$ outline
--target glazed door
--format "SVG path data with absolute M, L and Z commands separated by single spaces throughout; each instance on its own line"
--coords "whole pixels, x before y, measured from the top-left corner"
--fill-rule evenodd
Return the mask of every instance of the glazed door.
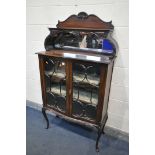
M 46 87 L 46 102 L 47 106 L 48 106 L 57 111 L 64 113 L 66 113 L 66 73 L 65 69 L 66 67 L 66 63 L 63 59 L 48 57 L 47 56 L 44 60 L 44 64 L 45 68 L 44 71 L 44 75 Z
M 73 78 L 72 82 L 73 86 L 73 90 L 72 107 L 72 117 L 73 117 L 87 121 L 94 122 L 96 122 L 97 116 L 98 98 L 99 91 L 100 75 L 100 65 L 95 63 L 86 63 L 78 61 L 72 63 L 72 74 Z

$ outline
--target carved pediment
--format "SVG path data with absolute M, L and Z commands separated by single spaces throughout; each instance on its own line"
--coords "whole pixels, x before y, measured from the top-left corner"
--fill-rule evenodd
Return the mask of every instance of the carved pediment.
M 60 22 L 62 21 L 58 21 L 57 28 L 66 29 L 85 29 L 89 30 L 87 29 L 96 30 L 113 30 L 114 28 L 113 24 L 112 26 L 112 21 L 108 22 L 103 21 L 98 17 L 97 16 L 92 14 L 88 15 L 88 14 L 84 12 L 81 12 L 77 15 L 72 15 L 66 19 L 67 20 Z

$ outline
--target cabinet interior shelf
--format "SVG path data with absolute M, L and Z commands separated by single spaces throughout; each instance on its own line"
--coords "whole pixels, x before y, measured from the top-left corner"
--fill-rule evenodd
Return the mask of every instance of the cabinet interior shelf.
M 81 77 L 77 75 L 78 76 L 73 76 L 73 85 L 75 85 L 75 87 L 78 86 L 89 88 L 89 87 L 92 88 L 98 88 L 99 86 L 99 79 L 94 77 L 93 79 L 88 79 L 88 80 L 85 78 L 83 77 L 82 79 Z M 50 71 L 45 71 L 45 75 L 50 79 L 48 80 L 52 80 L 54 82 L 61 82 L 66 81 L 66 77 L 65 74 L 61 73 L 56 73 L 56 74 Z M 90 77 L 92 76 L 90 75 L 89 75 Z
M 54 77 L 57 78 L 61 79 L 65 79 L 66 76 L 65 73 L 61 72 L 56 72 L 56 73 L 52 71 L 45 71 L 45 74 L 46 76 L 54 78 Z
M 97 92 L 93 92 L 92 94 L 92 98 L 91 96 L 91 92 L 85 91 L 80 89 L 79 92 L 79 98 L 78 95 L 78 89 L 74 88 L 73 89 L 73 100 L 76 101 L 86 104 L 89 104 L 93 106 L 96 106 L 98 102 L 98 97 Z M 46 90 L 46 92 L 52 94 L 50 95 L 55 95 L 55 94 L 57 95 L 65 98 L 66 96 L 66 88 L 65 86 L 61 86 L 61 90 L 59 85 L 50 88 L 49 86 Z

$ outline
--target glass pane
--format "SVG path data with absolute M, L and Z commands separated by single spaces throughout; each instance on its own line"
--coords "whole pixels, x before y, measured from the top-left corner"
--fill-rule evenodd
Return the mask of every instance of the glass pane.
M 93 122 L 96 118 L 96 111 L 98 102 L 98 98 L 99 80 L 100 75 L 99 69 L 99 65 L 97 64 L 91 64 L 77 63 L 73 63 L 73 108 L 72 112 L 73 111 L 72 115 L 74 116 L 84 118 L 82 119 L 93 120 Z
M 46 58 L 45 63 L 45 78 L 46 86 L 47 104 L 49 105 L 55 109 L 60 110 L 58 111 L 65 112 L 66 110 L 66 78 L 65 67 L 65 63 L 64 61 L 60 59 L 50 58 Z

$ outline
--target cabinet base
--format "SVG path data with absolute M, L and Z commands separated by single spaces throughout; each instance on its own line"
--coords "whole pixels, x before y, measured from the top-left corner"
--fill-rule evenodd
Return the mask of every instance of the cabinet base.
M 103 120 L 100 125 L 96 126 L 98 125 L 90 125 L 94 127 L 95 126 L 96 127 L 98 131 L 98 135 L 96 141 L 96 152 L 99 152 L 99 141 L 102 134 L 106 134 L 104 132 L 104 128 L 108 118 L 108 115 L 106 114 Z M 47 125 L 46 129 L 50 128 L 49 127 L 49 122 L 46 112 L 47 109 L 44 107 L 42 109 L 42 113 L 46 121 Z M 57 118 L 61 117 L 59 118 L 65 118 L 63 119 L 67 120 L 67 117 L 69 122 L 70 121 L 76 122 L 76 120 L 68 117 L 67 116 L 64 116 L 58 113 L 56 115 Z M 77 123 L 79 122 L 77 119 Z M 86 126 L 86 123 L 85 124 Z

